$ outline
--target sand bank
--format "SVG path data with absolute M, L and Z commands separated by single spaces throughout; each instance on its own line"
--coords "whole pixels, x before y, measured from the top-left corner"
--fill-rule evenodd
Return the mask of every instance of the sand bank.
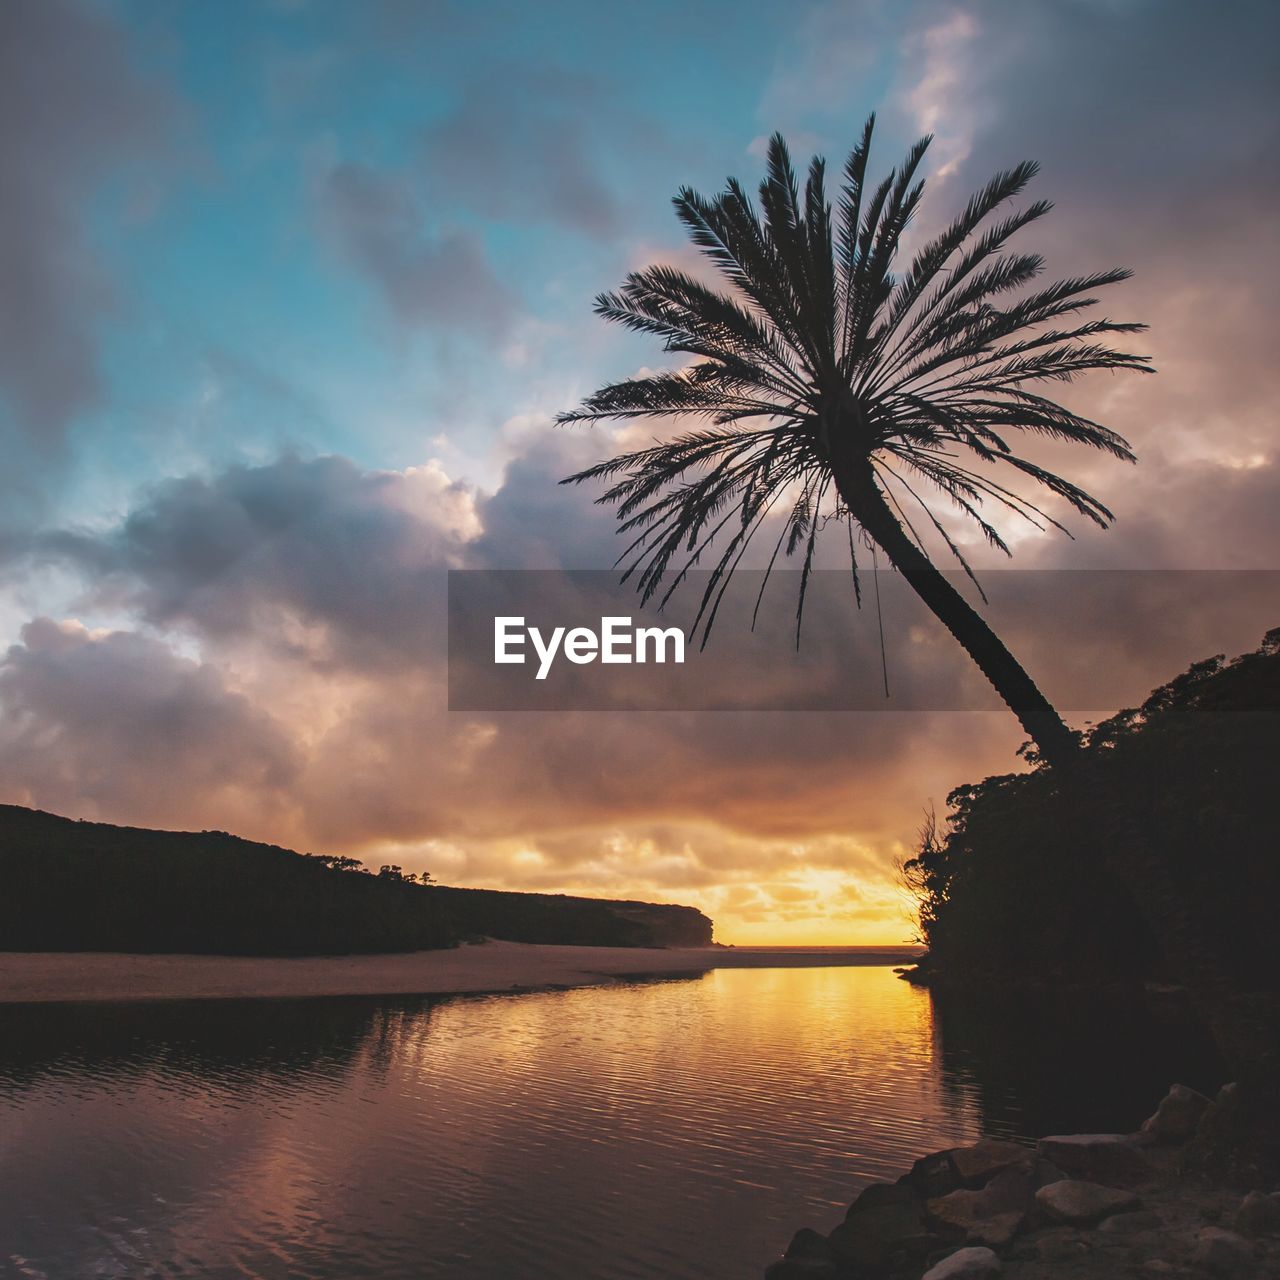
M 286 958 L 268 957 L 29 952 L 0 954 L 0 1003 L 225 998 L 270 998 L 321 996 L 498 992 L 593 985 L 630 977 L 695 974 L 714 968 L 752 968 L 906 964 L 915 960 L 914 948 L 729 948 L 647 949 L 535 945 L 492 941 L 449 950 L 394 954 Z

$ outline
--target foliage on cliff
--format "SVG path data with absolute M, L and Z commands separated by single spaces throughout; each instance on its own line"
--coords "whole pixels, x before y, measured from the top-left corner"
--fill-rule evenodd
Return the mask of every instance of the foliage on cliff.
M 1041 766 L 1023 774 L 990 777 L 951 792 L 945 822 L 927 821 L 916 856 L 903 866 L 904 877 L 917 899 L 920 936 L 930 949 L 924 972 L 943 982 L 1010 981 L 1089 983 L 1109 979 L 1157 979 L 1173 976 L 1114 869 L 1126 854 L 1121 841 L 1095 858 L 1081 844 L 1107 830 L 1110 820 L 1098 793 L 1120 794 L 1162 854 L 1162 869 L 1177 885 L 1182 899 L 1195 904 L 1198 926 L 1250 987 L 1272 989 L 1280 985 L 1274 944 L 1275 914 L 1280 905 L 1280 853 L 1276 838 L 1276 761 L 1280 759 L 1280 633 L 1270 631 L 1258 649 L 1228 662 L 1222 655 L 1196 663 L 1143 701 L 1086 730 L 1083 745 L 1114 786 L 1085 788 Z

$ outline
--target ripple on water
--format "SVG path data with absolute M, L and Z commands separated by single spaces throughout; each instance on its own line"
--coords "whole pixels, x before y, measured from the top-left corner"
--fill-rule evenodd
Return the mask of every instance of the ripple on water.
M 258 1280 L 427 1280 L 432 1277 L 612 1280 L 751 1276 L 802 1223 L 828 1228 L 860 1184 L 897 1175 L 916 1155 L 990 1131 L 1018 1136 L 1018 1099 L 1007 1083 L 982 1078 L 962 1052 L 942 1053 L 929 997 L 880 968 L 716 970 L 699 979 L 532 995 L 444 1000 L 365 999 L 15 1008 L 0 1011 L 0 1275 L 80 1277 L 249 1277 Z

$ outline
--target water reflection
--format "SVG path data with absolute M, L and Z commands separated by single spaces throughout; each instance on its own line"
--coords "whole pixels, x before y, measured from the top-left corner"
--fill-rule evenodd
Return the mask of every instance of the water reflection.
M 1010 1130 L 1031 1136 L 1078 1132 L 1120 1132 L 1133 1130 L 1175 1080 L 1211 1094 L 1224 1082 L 1223 1068 L 1210 1037 L 1183 1002 L 1171 996 L 1135 997 L 1134 993 L 1117 992 L 968 994 L 932 998 L 944 1086 L 975 1102 L 985 1130 Z
M 433 1277 L 612 1280 L 752 1276 L 801 1223 L 829 1226 L 859 1184 L 897 1175 L 916 1154 L 990 1131 L 1015 1135 L 1060 1092 L 1035 1084 L 1036 1063 L 998 1048 L 1007 1026 L 955 1018 L 882 968 L 716 971 L 702 979 L 506 998 L 276 1001 L 0 1009 L 0 1277 L 176 1276 L 403 1280 Z

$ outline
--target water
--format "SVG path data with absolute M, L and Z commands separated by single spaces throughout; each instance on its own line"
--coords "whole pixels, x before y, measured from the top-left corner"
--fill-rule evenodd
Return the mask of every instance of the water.
M 880 967 L 718 971 L 696 979 L 520 996 L 439 1000 L 344 999 L 0 1008 L 0 1277 L 116 1277 L 528 1280 L 752 1280 L 801 1224 L 830 1229 L 861 1184 L 896 1177 L 918 1154 L 979 1136 L 1132 1125 L 1176 1073 L 1207 1086 L 1214 1069 L 1199 1043 L 1174 1026 L 1116 1017 L 1111 1051 L 1101 1056 L 1079 1025 L 1017 1013 L 936 1012 L 931 998 Z

